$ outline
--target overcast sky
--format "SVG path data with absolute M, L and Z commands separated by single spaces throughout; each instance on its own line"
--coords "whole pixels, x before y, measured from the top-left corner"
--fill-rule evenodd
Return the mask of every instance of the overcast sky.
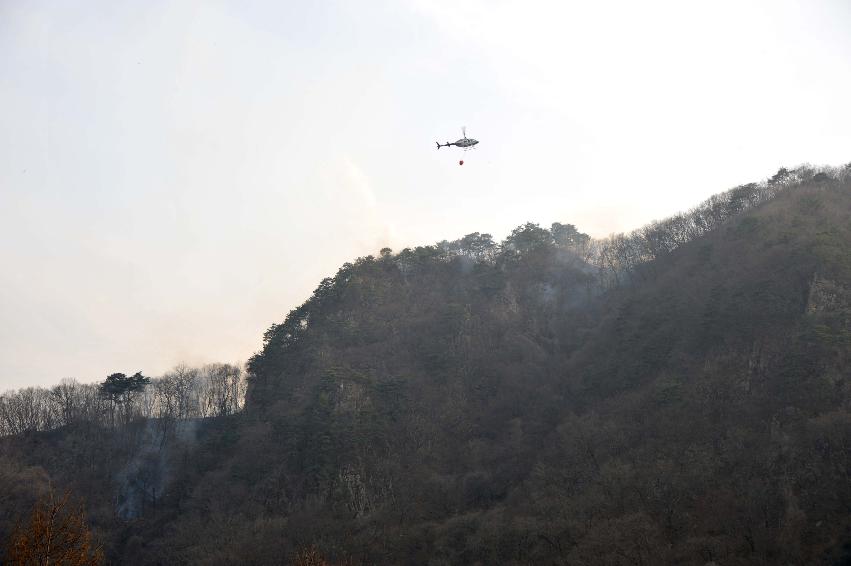
M 53 384 L 65 376 L 92 382 L 116 371 L 158 375 L 177 363 L 242 362 L 260 347 L 263 331 L 308 297 L 320 279 L 333 274 L 343 262 L 388 246 L 398 249 L 482 231 L 501 238 L 521 222 L 569 222 L 596 236 L 633 228 L 691 206 L 714 193 L 804 162 L 838 165 L 851 160 L 851 1 L 797 1 L 548 2 L 477 0 L 198 2 L 0 0 L 0 389 Z M 434 143 L 457 140 L 462 124 L 481 144 L 464 155 L 458 148 L 436 150 Z

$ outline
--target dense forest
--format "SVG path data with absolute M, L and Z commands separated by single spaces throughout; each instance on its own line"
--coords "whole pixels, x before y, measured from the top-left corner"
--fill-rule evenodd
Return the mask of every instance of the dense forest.
M 502 243 L 478 231 L 453 241 L 359 258 L 320 283 L 310 298 L 265 332 L 262 349 L 242 367 L 220 364 L 195 369 L 180 367 L 159 379 L 115 374 L 92 386 L 66 381 L 53 388 L 6 392 L 0 401 L 0 546 L 25 522 L 38 502 L 57 490 L 82 503 L 87 523 L 107 562 L 127 564 L 507 564 L 511 565 L 794 564 L 851 564 L 851 166 L 836 169 L 801 167 L 716 195 L 692 209 L 628 233 L 594 240 L 570 224 L 521 224 Z

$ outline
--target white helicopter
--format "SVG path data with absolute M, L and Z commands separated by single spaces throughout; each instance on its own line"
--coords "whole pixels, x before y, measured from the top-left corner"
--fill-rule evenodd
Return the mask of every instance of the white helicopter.
M 436 143 L 438 151 L 442 147 L 456 146 L 465 149 L 465 150 L 471 148 L 480 142 L 477 140 L 466 137 L 466 128 L 462 126 L 462 133 L 463 137 L 455 142 L 452 143 L 448 142 L 442 145 L 437 142 Z

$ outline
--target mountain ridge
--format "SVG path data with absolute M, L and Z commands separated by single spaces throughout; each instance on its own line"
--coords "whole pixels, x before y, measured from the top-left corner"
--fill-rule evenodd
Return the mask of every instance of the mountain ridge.
M 803 167 L 714 196 L 692 210 L 628 233 L 593 241 L 570 224 L 555 224 L 548 230 L 527 222 L 497 245 L 488 234 L 473 233 L 458 240 L 357 259 L 323 281 L 310 298 L 264 334 L 264 348 L 250 360 L 248 400 L 242 413 L 199 423 L 194 443 L 174 443 L 167 458 L 174 463 L 167 486 L 154 502 L 142 493 L 143 514 L 130 521 L 116 520 L 113 502 L 92 486 L 115 484 L 114 463 L 75 478 L 55 463 L 87 443 L 64 430 L 10 439 L 3 450 L 23 466 L 34 466 L 90 498 L 94 522 L 114 559 L 129 563 L 287 563 L 299 549 L 314 546 L 331 559 L 366 564 L 706 564 L 839 563 L 849 559 L 851 492 L 851 366 L 851 168 L 819 170 Z M 95 437 L 111 450 L 128 432 L 98 431 Z

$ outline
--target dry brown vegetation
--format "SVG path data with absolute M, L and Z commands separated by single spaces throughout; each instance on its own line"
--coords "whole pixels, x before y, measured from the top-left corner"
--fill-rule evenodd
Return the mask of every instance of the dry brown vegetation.
M 100 547 L 93 545 L 91 534 L 86 524 L 82 504 L 76 507 L 72 506 L 70 492 L 58 497 L 52 492 L 37 503 L 28 522 L 20 525 L 12 533 L 6 555 L 6 563 L 15 566 L 98 566 L 103 563 L 103 553 Z

